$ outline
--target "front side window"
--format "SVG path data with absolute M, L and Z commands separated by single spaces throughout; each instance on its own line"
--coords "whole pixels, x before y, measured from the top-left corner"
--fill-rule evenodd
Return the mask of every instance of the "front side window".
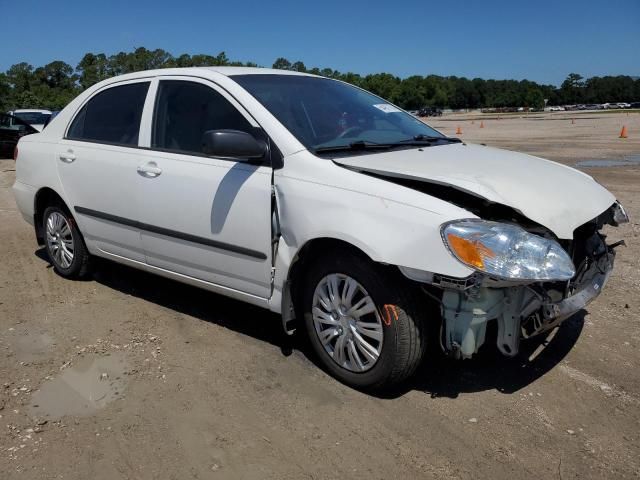
M 252 133 L 254 129 L 239 111 L 220 94 L 208 86 L 194 82 L 175 80 L 165 80 L 160 82 L 157 97 L 151 144 L 152 148 L 189 153 L 202 154 L 202 138 L 205 131 L 225 129 L 237 130 Z
M 113 87 L 103 91 L 92 97 L 76 116 L 66 137 L 70 139 L 129 146 L 137 146 L 142 113 L 146 96 L 149 86 L 149 82 L 141 82 Z
M 309 76 L 268 74 L 233 75 L 232 78 L 260 102 L 308 149 L 315 150 L 341 146 L 356 142 L 363 142 L 373 144 L 392 144 L 396 142 L 404 142 L 423 137 L 445 138 L 441 134 L 413 116 L 399 109 L 377 96 L 347 84 L 329 79 Z

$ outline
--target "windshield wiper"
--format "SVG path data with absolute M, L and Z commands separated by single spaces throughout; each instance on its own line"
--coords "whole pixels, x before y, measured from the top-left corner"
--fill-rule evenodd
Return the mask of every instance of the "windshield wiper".
M 312 151 L 315 153 L 323 153 L 368 150 L 386 150 L 398 147 L 423 146 L 429 146 L 438 141 L 445 141 L 451 143 L 461 143 L 461 140 L 457 138 L 430 136 L 419 134 L 410 139 L 403 140 L 391 143 L 378 143 L 370 141 L 361 140 L 355 141 L 345 145 L 337 145 L 317 148 Z
M 358 140 L 345 145 L 339 145 L 323 147 L 320 147 L 313 150 L 316 153 L 336 152 L 345 151 L 354 151 L 372 149 L 386 149 L 393 148 L 397 144 L 387 144 L 377 143 L 368 141 Z
M 460 143 L 463 141 L 457 138 L 442 136 L 430 136 L 422 134 L 418 134 L 413 137 L 414 138 L 403 140 L 396 143 L 401 144 L 412 144 L 416 142 L 429 142 L 442 141 L 446 141 L 450 143 Z

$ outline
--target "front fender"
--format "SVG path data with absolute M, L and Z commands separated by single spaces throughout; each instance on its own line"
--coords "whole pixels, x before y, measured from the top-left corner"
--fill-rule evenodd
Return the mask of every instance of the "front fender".
M 344 241 L 360 249 L 375 261 L 460 278 L 469 276 L 473 272 L 454 258 L 446 248 L 441 238 L 440 227 L 443 223 L 460 218 L 471 218 L 476 216 L 467 211 L 442 200 L 390 182 L 337 166 L 333 162 L 313 157 L 304 161 L 287 160 L 285 171 L 275 178 L 281 233 L 287 245 L 296 251 L 308 242 L 317 238 L 331 238 Z

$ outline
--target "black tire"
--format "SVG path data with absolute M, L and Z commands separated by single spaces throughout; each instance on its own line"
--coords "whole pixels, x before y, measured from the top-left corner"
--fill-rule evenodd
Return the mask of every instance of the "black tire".
M 71 279 L 78 279 L 86 277 L 90 273 L 91 265 L 91 258 L 83 238 L 72 215 L 70 213 L 67 208 L 62 205 L 53 205 L 46 208 L 43 215 L 43 232 L 46 250 L 50 261 L 57 273 L 63 277 Z M 66 266 L 56 259 L 49 241 L 47 239 L 47 225 L 48 219 L 55 213 L 62 215 L 66 221 L 70 228 L 74 247 L 73 258 L 70 265 Z
M 427 345 L 426 319 L 427 307 L 416 287 L 393 268 L 380 266 L 359 255 L 342 253 L 335 251 L 314 262 L 306 272 L 300 298 L 301 303 L 300 307 L 310 342 L 316 355 L 330 374 L 342 382 L 357 389 L 366 390 L 381 390 L 399 384 L 415 373 L 425 354 Z M 383 338 L 381 351 L 377 360 L 369 370 L 362 372 L 354 372 L 337 364 L 324 348 L 315 327 L 311 310 L 316 287 L 326 276 L 334 273 L 347 275 L 358 282 L 369 294 L 382 320 Z

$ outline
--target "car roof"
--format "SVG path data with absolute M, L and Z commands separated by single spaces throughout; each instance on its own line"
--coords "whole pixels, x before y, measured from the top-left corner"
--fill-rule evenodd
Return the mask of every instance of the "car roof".
M 48 110 L 40 109 L 17 109 L 12 111 L 14 112 L 12 113 L 36 113 L 51 114 L 52 112 Z
M 154 76 L 184 75 L 199 76 L 208 76 L 223 75 L 229 77 L 235 75 L 267 74 L 268 75 L 290 75 L 316 77 L 315 75 L 294 71 L 255 67 L 210 66 L 212 67 L 194 67 L 170 68 L 140 71 L 126 74 L 110 78 L 105 82 L 130 80 Z
M 238 75 L 255 74 L 289 75 L 308 76 L 316 76 L 307 73 L 295 71 L 276 69 L 256 67 L 194 67 L 197 68 L 203 68 L 209 70 L 211 70 L 226 76 Z

